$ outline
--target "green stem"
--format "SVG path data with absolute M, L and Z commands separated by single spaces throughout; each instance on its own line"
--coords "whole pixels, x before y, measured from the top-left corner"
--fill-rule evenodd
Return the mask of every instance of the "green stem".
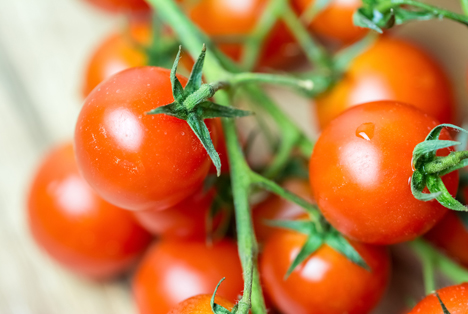
M 300 18 L 307 25 L 308 25 L 313 21 L 315 17 L 325 9 L 327 8 L 327 7 L 331 2 L 331 0 L 318 0 L 316 1 L 311 1 L 307 8 L 306 9 L 302 14 Z
M 466 16 L 467 14 L 468 16 L 468 0 L 461 0 L 461 2 L 462 8 Z
M 423 169 L 426 174 L 434 174 L 439 173 L 445 170 L 453 167 L 459 164 L 463 160 L 468 158 L 468 151 L 458 151 L 456 152 L 451 152 L 448 156 L 442 157 L 437 157 L 432 161 L 424 165 Z
M 430 247 L 420 240 L 417 240 L 410 243 L 413 249 L 419 257 L 423 265 L 423 273 L 425 290 L 425 294 L 428 295 L 437 289 L 436 288 L 434 273 L 435 263 L 434 259 L 434 252 Z

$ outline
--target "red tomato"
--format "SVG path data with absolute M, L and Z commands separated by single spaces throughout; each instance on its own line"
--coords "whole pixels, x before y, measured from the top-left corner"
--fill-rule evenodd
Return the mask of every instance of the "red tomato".
M 451 87 L 446 75 L 440 65 L 423 50 L 405 40 L 386 37 L 382 37 L 372 47 L 354 60 L 342 80 L 329 91 L 316 99 L 316 108 L 320 126 L 323 128 L 344 110 L 355 105 L 371 101 L 386 100 L 393 100 L 411 104 L 433 116 L 442 123 L 454 123 L 455 105 Z
M 140 265 L 133 282 L 133 291 L 139 310 L 140 314 L 165 314 L 180 302 L 190 297 L 200 294 L 212 294 L 217 284 L 225 276 L 225 282 L 220 286 L 217 295 L 235 303 L 243 288 L 242 270 L 235 243 L 226 240 L 215 244 L 211 247 L 207 247 L 203 241 L 186 241 L 162 240 L 150 250 Z
M 188 14 L 192 21 L 211 37 L 216 37 L 243 36 L 250 35 L 254 29 L 268 1 L 266 0 L 201 0 L 196 2 L 191 6 L 187 8 Z M 298 58 L 300 51 L 295 42 L 292 36 L 283 23 L 278 23 L 274 28 L 263 46 L 260 65 L 264 67 L 278 67 L 287 66 Z M 225 43 L 219 45 L 220 49 L 234 60 L 239 60 L 242 53 L 242 45 L 238 43 L 233 44 Z
M 324 245 L 293 271 L 285 281 L 284 277 L 289 267 L 305 242 L 307 237 L 300 233 L 293 231 L 278 229 L 267 241 L 261 258 L 260 267 L 261 276 L 267 293 L 276 307 L 284 314 L 358 314 L 370 312 L 376 305 L 385 291 L 388 282 L 390 271 L 389 255 L 386 248 L 351 242 L 353 246 L 361 255 L 373 271 L 370 272 L 348 260 L 345 256 L 339 253 L 327 245 Z
M 450 314 L 463 314 L 467 313 L 468 303 L 468 283 L 464 283 L 462 284 L 448 287 L 441 289 L 437 291 L 442 301 L 445 305 Z M 439 301 L 435 294 L 431 294 L 418 303 L 409 314 L 443 314 L 443 311 Z
M 316 16 L 309 26 L 313 33 L 347 44 L 347 43 L 351 43 L 363 37 L 369 30 L 354 25 L 353 20 L 353 15 L 356 10 L 362 6 L 362 0 L 349 0 L 345 1 L 341 0 L 332 0 L 325 9 Z M 300 14 L 304 13 L 315 0 L 293 0 L 293 4 L 295 8 Z
M 151 240 L 150 234 L 140 227 L 131 214 L 104 201 L 93 191 L 79 173 L 75 159 L 72 144 L 69 143 L 56 148 L 45 158 L 33 180 L 28 200 L 28 219 L 30 230 L 37 244 L 62 265 L 77 273 L 96 279 L 104 279 L 118 275 L 128 269 L 145 249 Z
M 277 228 L 271 227 L 266 224 L 266 220 L 289 220 L 297 217 L 305 212 L 300 206 L 284 199 L 274 194 L 272 194 L 266 199 L 254 207 L 252 213 L 255 232 L 259 242 L 265 242 Z M 299 196 L 309 201 L 312 201 L 310 187 L 308 180 L 293 178 L 287 180 L 282 184 L 283 188 L 298 195 Z
M 173 206 L 195 192 L 202 184 L 208 172 L 211 162 L 203 146 L 186 121 L 164 115 L 145 115 L 152 109 L 173 102 L 169 70 L 155 67 L 141 67 L 126 70 L 118 73 L 100 84 L 87 98 L 79 116 L 75 131 L 75 146 L 78 164 L 86 180 L 104 199 L 117 206 L 132 210 L 160 210 Z M 216 145 L 217 135 L 212 120 L 207 120 L 206 124 L 211 131 L 214 144 Z M 184 86 L 188 79 L 179 76 L 181 82 Z
M 150 11 L 150 7 L 145 0 L 85 0 L 92 4 L 101 9 L 114 13 L 144 13 Z
M 219 118 L 214 119 L 214 120 L 218 136 L 218 141 L 217 148 L 218 154 L 219 154 L 222 167 L 221 168 L 221 172 L 229 174 L 230 169 L 229 166 L 229 162 L 225 137 L 222 125 L 220 118 Z M 217 172 L 216 168 L 213 163 L 210 169 L 210 174 L 216 174 Z
M 207 294 L 205 295 L 198 295 L 185 300 L 177 305 L 176 307 L 171 310 L 168 314 L 212 314 L 213 312 L 211 308 L 210 302 L 211 302 L 212 295 Z M 223 298 L 216 295 L 215 299 L 215 303 L 231 311 L 234 306 L 234 304 L 227 300 Z
M 412 164 L 412 155 L 414 147 L 425 139 L 431 130 L 439 123 L 431 117 L 413 107 L 390 101 L 380 101 L 353 107 L 331 122 L 329 126 L 323 131 L 316 144 L 310 162 L 310 179 L 314 198 L 325 217 L 334 227 L 347 236 L 362 242 L 377 244 L 390 244 L 411 240 L 424 233 L 436 224 L 448 210 L 435 200 L 425 202 L 415 199 L 411 192 L 409 181 L 413 173 Z M 455 195 L 458 187 L 458 172 L 453 172 L 442 178 L 450 194 Z M 450 139 L 449 133 L 444 130 L 440 139 Z M 449 149 L 439 151 L 444 155 L 449 154 Z

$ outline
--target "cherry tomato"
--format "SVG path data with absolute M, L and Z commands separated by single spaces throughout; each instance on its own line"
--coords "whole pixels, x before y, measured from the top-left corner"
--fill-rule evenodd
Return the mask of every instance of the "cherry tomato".
M 198 295 L 187 299 L 180 303 L 167 314 L 212 314 L 213 312 L 211 308 L 210 302 L 211 302 L 212 295 L 207 294 L 203 295 Z M 234 304 L 227 300 L 217 295 L 215 297 L 215 303 L 225 308 L 230 311 L 231 311 L 234 306 Z
M 104 201 L 93 191 L 79 173 L 71 142 L 57 147 L 45 158 L 34 178 L 30 191 L 28 201 L 28 219 L 30 230 L 37 244 L 62 265 L 79 274 L 96 279 L 106 279 L 120 274 L 128 269 L 143 252 L 151 240 L 150 234 L 140 227 L 131 214 Z
M 318 14 L 309 25 L 312 32 L 318 35 L 338 41 L 345 44 L 353 42 L 363 37 L 369 30 L 354 25 L 353 20 L 353 15 L 356 10 L 362 6 L 362 0 L 349 0 L 345 1 L 339 0 L 332 0 L 323 11 Z M 301 14 L 305 12 L 315 1 L 313 0 L 293 0 L 293 4 L 296 10 Z
M 150 7 L 145 0 L 85 0 L 88 2 L 99 8 L 112 13 L 144 13 L 150 11 Z
M 376 305 L 385 291 L 388 282 L 390 271 L 389 255 L 386 248 L 368 245 L 355 242 L 350 242 L 371 268 L 371 272 L 349 261 L 346 257 L 325 244 L 294 270 L 288 278 L 284 278 L 286 272 L 306 240 L 306 236 L 294 231 L 278 229 L 267 241 L 260 262 L 260 271 L 266 292 L 272 300 L 274 305 L 284 314 L 344 314 L 358 314 L 370 312 Z
M 442 301 L 446 307 L 450 314 L 465 314 L 467 310 L 468 306 L 468 283 L 464 283 L 459 285 L 451 286 L 441 289 L 437 291 Z M 435 294 L 431 294 L 418 303 L 409 314 L 444 314 L 443 310 Z
M 117 206 L 132 210 L 160 210 L 173 206 L 195 192 L 202 184 L 208 172 L 211 162 L 203 146 L 186 121 L 164 115 L 145 115 L 152 109 L 173 102 L 169 70 L 155 67 L 140 67 L 122 71 L 109 78 L 97 87 L 87 98 L 79 116 L 75 131 L 75 146 L 78 164 L 86 180 L 104 199 Z M 217 140 L 217 134 L 212 120 L 205 120 L 215 145 Z M 184 77 L 178 76 L 184 86 L 188 80 Z
M 211 37 L 230 37 L 250 35 L 254 29 L 268 1 L 266 0 L 201 0 L 187 8 L 188 14 L 192 21 Z M 299 55 L 299 50 L 292 36 L 283 23 L 278 23 L 272 30 L 263 47 L 259 67 L 278 67 L 287 66 L 295 61 Z M 242 53 L 242 45 L 238 43 L 223 43 L 219 45 L 221 50 L 234 60 L 239 60 Z
M 363 242 L 377 244 L 390 244 L 411 240 L 424 233 L 436 224 L 448 210 L 435 200 L 425 202 L 417 200 L 412 194 L 409 182 L 413 173 L 412 164 L 412 154 L 415 146 L 424 140 L 431 130 L 439 123 L 430 116 L 411 106 L 389 101 L 380 101 L 353 107 L 331 122 L 329 126 L 323 131 L 316 144 L 310 162 L 310 180 L 314 198 L 325 217 L 340 232 L 353 239 Z M 442 178 L 450 194 L 455 195 L 458 187 L 458 172 L 452 172 Z M 449 133 L 444 130 L 440 139 L 450 139 Z M 437 152 L 444 155 L 449 154 L 449 149 Z
M 320 126 L 324 128 L 333 119 L 346 109 L 352 106 L 366 102 L 382 100 L 393 100 L 411 104 L 433 116 L 442 123 L 454 123 L 455 105 L 452 90 L 446 75 L 440 65 L 423 50 L 405 40 L 387 37 L 382 37 L 373 46 L 354 60 L 342 80 L 329 91 L 316 99 L 316 108 Z
M 288 201 L 274 194 L 263 201 L 254 207 L 252 213 L 255 232 L 259 242 L 265 242 L 277 228 L 268 226 L 265 222 L 268 220 L 289 220 L 295 218 L 300 215 L 305 213 L 301 206 Z M 310 186 L 308 180 L 293 178 L 287 180 L 282 184 L 283 188 L 298 195 L 306 200 L 311 201 L 311 195 Z
M 243 288 L 242 270 L 235 243 L 226 240 L 219 242 L 210 247 L 201 241 L 178 241 L 163 239 L 150 250 L 140 265 L 133 281 L 133 291 L 139 310 L 140 314 L 165 314 L 180 302 L 190 297 L 200 294 L 212 294 L 217 284 L 225 276 L 225 282 L 220 286 L 217 295 L 235 303 Z

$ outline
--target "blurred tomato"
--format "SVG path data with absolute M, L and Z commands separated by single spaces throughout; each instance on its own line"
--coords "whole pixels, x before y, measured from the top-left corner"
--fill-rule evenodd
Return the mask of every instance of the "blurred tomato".
M 88 2 L 101 9 L 114 13 L 122 13 L 126 14 L 135 13 L 143 13 L 148 12 L 151 10 L 148 4 L 145 0 L 85 0 Z
M 198 295 L 187 299 L 179 303 L 176 307 L 171 310 L 168 314 L 213 314 L 210 303 L 211 301 L 212 295 L 208 294 L 203 295 Z M 215 299 L 215 303 L 223 307 L 229 311 L 231 311 L 234 306 L 233 303 L 217 295 L 216 295 Z
M 450 314 L 466 314 L 468 306 L 468 283 L 463 283 L 463 284 L 452 286 L 446 287 L 437 291 L 440 298 L 446 307 Z M 440 303 L 438 299 L 435 294 L 430 294 L 415 306 L 409 314 L 443 314 L 444 312 Z

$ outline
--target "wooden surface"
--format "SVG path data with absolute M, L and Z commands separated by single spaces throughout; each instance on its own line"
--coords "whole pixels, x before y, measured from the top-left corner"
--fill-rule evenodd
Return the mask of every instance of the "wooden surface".
M 1 213 L 0 226 L 0 313 L 4 314 L 83 314 L 117 314 L 136 313 L 124 281 L 97 284 L 78 278 L 62 269 L 40 252 L 29 237 L 24 213 L 26 196 L 32 173 L 44 152 L 53 144 L 70 138 L 82 99 L 79 94 L 85 63 L 91 51 L 110 30 L 118 26 L 120 20 L 97 11 L 78 0 L 0 0 L 0 209 Z M 431 51 L 448 69 L 455 86 L 460 106 L 466 106 L 466 74 L 468 67 L 468 30 L 454 23 L 434 21 L 436 22 L 413 24 L 396 31 L 404 36 L 413 39 Z M 396 288 L 376 313 L 394 313 L 401 304 L 401 295 L 422 293 L 418 279 L 418 265 L 414 263 L 402 263 L 407 260 L 396 257 L 397 270 L 394 284 Z M 283 93 L 279 97 L 290 111 L 293 103 L 298 121 L 305 128 L 309 126 L 307 101 L 296 97 L 292 100 Z M 457 8 L 457 1 L 453 0 L 430 1 L 453 8 Z

